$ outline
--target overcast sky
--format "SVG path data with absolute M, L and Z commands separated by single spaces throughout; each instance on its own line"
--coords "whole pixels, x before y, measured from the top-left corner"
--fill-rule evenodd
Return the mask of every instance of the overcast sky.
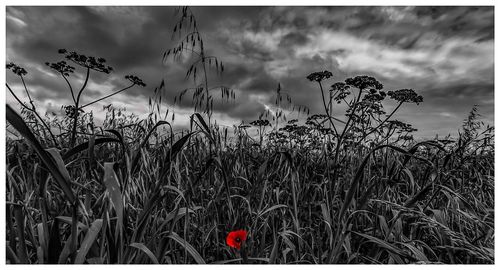
M 413 124 L 418 130 L 416 137 L 426 138 L 450 133 L 454 135 L 473 105 L 477 104 L 485 122 L 493 125 L 494 91 L 494 7 L 216 7 L 192 7 L 206 50 L 224 62 L 224 73 L 220 77 L 214 72 L 209 73 L 209 84 L 213 86 L 222 84 L 235 90 L 237 99 L 230 103 L 215 103 L 215 116 L 220 123 L 227 125 L 254 120 L 267 108 L 274 108 L 274 96 L 278 81 L 296 104 L 308 106 L 312 113 L 322 113 L 321 95 L 315 84 L 308 81 L 305 76 L 315 71 L 329 70 L 334 74 L 326 85 L 357 75 L 370 75 L 378 79 L 387 91 L 410 87 L 425 98 L 420 105 L 406 104 L 394 118 Z M 102 119 L 102 106 L 111 102 L 139 115 L 147 113 L 147 101 L 161 81 L 165 79 L 164 108 L 172 108 L 173 100 L 183 89 L 194 86 L 192 80 L 185 80 L 186 64 L 169 61 L 162 64 L 162 53 L 178 43 L 170 38 L 176 19 L 173 7 L 7 7 L 6 29 L 7 62 L 14 62 L 26 68 L 28 85 L 37 104 L 46 110 L 59 113 L 61 105 L 71 105 L 71 96 L 63 79 L 55 75 L 44 63 L 62 60 L 57 52 L 60 48 L 105 58 L 114 71 L 108 76 L 92 73 L 91 81 L 82 101 L 86 103 L 127 85 L 123 75 L 135 74 L 144 80 L 148 87 L 132 89 L 89 108 Z M 188 100 L 176 107 L 176 123 L 184 126 L 193 109 Z M 7 81 L 20 97 L 24 97 L 20 83 L 11 72 L 7 72 Z M 82 81 L 82 70 L 78 70 L 70 79 L 76 88 Z M 387 113 L 395 104 L 389 101 L 384 103 Z M 7 92 L 7 103 L 15 104 L 13 97 Z M 341 107 L 334 112 L 341 116 Z M 219 91 L 213 96 L 221 97 Z

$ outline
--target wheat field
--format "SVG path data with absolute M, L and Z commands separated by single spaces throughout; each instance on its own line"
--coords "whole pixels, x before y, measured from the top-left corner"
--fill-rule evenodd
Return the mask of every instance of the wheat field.
M 428 140 L 414 139 L 412 124 L 396 120 L 400 107 L 426 102 L 426 97 L 413 89 L 384 90 L 384 82 L 363 74 L 340 81 L 332 80 L 337 75 L 327 70 L 314 71 L 300 79 L 310 83 L 310 91 L 322 99 L 321 113 L 311 114 L 309 108 L 301 106 L 278 85 L 274 93 L 276 113 L 264 112 L 255 121 L 230 127 L 218 125 L 213 113 L 213 100 L 218 97 L 228 102 L 239 98 L 229 87 L 218 87 L 212 93 L 207 71 L 226 72 L 221 58 L 206 55 L 201 31 L 197 29 L 196 18 L 189 7 L 178 9 L 174 33 L 191 33 L 178 39 L 175 47 L 164 50 L 163 60 L 176 60 L 189 48 L 197 52 L 197 60 L 186 71 L 186 79 L 196 82 L 195 87 L 181 91 L 174 102 L 190 99 L 194 108 L 189 120 L 190 128 L 174 129 L 175 116 L 164 114 L 161 89 L 166 87 L 163 80 L 148 101 L 148 117 L 140 118 L 111 105 L 105 107 L 105 122 L 97 124 L 87 106 L 103 100 L 111 104 L 115 95 L 132 88 L 152 87 L 135 75 L 126 75 L 127 87 L 85 105 L 79 97 L 86 94 L 86 83 L 68 90 L 75 103 L 64 107 L 62 116 L 42 115 L 24 80 L 31 74 L 19 64 L 7 63 L 7 72 L 12 72 L 25 87 L 16 90 L 7 81 L 7 91 L 19 102 L 7 105 L 6 172 L 6 257 L 9 264 L 494 264 L 494 129 L 482 122 L 478 109 L 473 107 L 457 133 L 452 136 Z M 113 71 L 104 58 L 85 55 L 61 48 L 58 53 L 62 61 L 46 64 L 63 83 L 75 72 L 106 75 Z M 333 115 L 332 106 L 345 106 L 344 115 Z M 383 104 L 389 101 L 395 104 L 386 114 Z M 22 100 L 18 91 L 28 92 L 29 100 Z M 285 110 L 294 110 L 295 118 Z

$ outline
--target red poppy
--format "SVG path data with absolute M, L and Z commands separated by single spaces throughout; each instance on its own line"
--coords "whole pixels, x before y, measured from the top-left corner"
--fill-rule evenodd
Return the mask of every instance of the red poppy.
M 228 234 L 226 240 L 227 245 L 234 248 L 239 249 L 241 248 L 242 243 L 246 241 L 247 236 L 247 232 L 244 230 L 236 230 L 238 231 L 233 231 Z

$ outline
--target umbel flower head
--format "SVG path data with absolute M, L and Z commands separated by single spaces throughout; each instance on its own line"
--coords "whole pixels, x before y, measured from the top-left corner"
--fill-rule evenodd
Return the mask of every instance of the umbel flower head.
M 400 102 L 407 102 L 419 104 L 419 103 L 424 101 L 422 96 L 417 94 L 414 90 L 410 89 L 401 89 L 399 90 L 393 91 L 389 91 L 388 94 L 391 98 Z
M 67 60 L 69 60 L 80 66 L 88 68 L 96 71 L 101 72 L 108 74 L 113 70 L 113 68 L 104 64 L 106 61 L 105 59 L 100 57 L 98 58 L 91 56 L 87 56 L 73 51 L 69 52 L 65 49 L 59 49 L 58 52 L 59 54 L 63 54 Z
M 79 114 L 83 112 L 85 112 L 81 109 L 75 110 L 75 106 L 71 105 L 66 105 L 68 106 L 62 106 L 62 107 L 65 111 L 66 116 L 72 118 L 76 115 L 74 114 Z
M 226 242 L 228 246 L 238 249 L 238 250 L 241 249 L 242 244 L 246 241 L 247 237 L 247 232 L 244 230 L 238 230 L 230 232 L 227 236 L 226 241 Z
M 52 63 L 46 62 L 45 64 L 52 69 L 65 76 L 69 76 L 71 72 L 72 73 L 73 73 L 75 69 L 74 67 L 69 65 L 64 61 L 60 61 L 56 63 Z
M 125 78 L 126 79 L 133 83 L 133 84 L 144 87 L 147 85 L 138 77 L 133 75 L 126 75 Z
M 338 82 L 331 85 L 331 87 L 330 92 L 334 92 L 339 93 L 333 98 L 338 102 L 336 103 L 341 103 L 341 100 L 345 98 L 350 94 L 349 90 L 350 86 L 342 82 Z
M 369 76 L 363 75 L 365 76 L 357 76 L 353 78 L 349 78 L 345 80 L 345 84 L 353 86 L 359 89 L 365 89 L 369 88 L 379 90 L 383 89 L 383 85 L 378 81 L 374 78 Z
M 312 73 L 309 75 L 307 77 L 308 80 L 313 81 L 319 82 L 325 79 L 332 77 L 332 73 L 330 71 L 326 71 L 326 70 L 322 72 L 316 72 Z
M 27 73 L 27 71 L 23 68 L 12 62 L 10 64 L 9 62 L 6 66 L 7 69 L 11 69 L 13 73 L 14 73 L 19 76 L 25 76 Z
M 412 128 L 414 127 L 410 124 L 402 122 L 398 120 L 389 120 L 387 124 L 390 128 L 394 128 L 398 130 L 397 133 L 401 133 L 406 132 L 408 133 L 413 132 L 418 130 L 414 128 Z
M 270 126 L 270 122 L 267 120 L 263 120 L 259 119 L 257 120 L 256 120 L 250 123 L 251 125 L 256 126 Z

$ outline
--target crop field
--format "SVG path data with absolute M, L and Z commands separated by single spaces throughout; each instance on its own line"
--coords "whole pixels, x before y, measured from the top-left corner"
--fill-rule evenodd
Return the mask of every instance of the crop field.
M 338 81 L 335 72 L 321 69 L 297 75 L 311 86 L 308 90 L 321 100 L 319 113 L 313 114 L 308 107 L 302 106 L 279 83 L 273 93 L 276 112 L 264 111 L 252 122 L 231 127 L 219 125 L 213 112 L 213 99 L 231 102 L 240 98 L 232 88 L 213 86 L 207 71 L 227 72 L 223 56 L 208 56 L 194 15 L 189 7 L 178 9 L 173 33 L 182 37 L 163 52 L 163 61 L 174 61 L 195 51 L 194 59 L 185 71 L 187 80 L 196 85 L 181 92 L 175 97 L 174 105 L 188 99 L 194 106 L 187 128 L 176 129 L 173 108 L 166 114 L 162 92 L 169 84 L 163 81 L 156 88 L 134 74 L 125 76 L 128 86 L 87 103 L 80 99 L 89 92 L 87 82 L 95 76 L 106 76 L 114 70 L 103 57 L 84 55 L 69 48 L 56 51 L 61 61 L 45 63 L 61 84 L 68 85 L 67 94 L 74 103 L 64 106 L 60 115 L 43 115 L 26 79 L 33 73 L 22 62 L 7 62 L 7 71 L 15 76 L 15 81 L 7 81 L 6 93 L 17 101 L 7 105 L 6 172 L 6 259 L 8 264 L 494 264 L 494 128 L 482 122 L 479 108 L 473 106 L 454 135 L 428 140 L 418 139 L 412 125 L 396 119 L 403 107 L 427 102 L 426 96 L 413 89 L 385 90 L 383 80 L 363 74 Z M 113 99 L 134 88 L 155 88 L 149 100 L 145 101 L 149 114 L 141 118 L 113 106 Z M 105 120 L 98 124 L 88 106 L 105 101 Z M 76 72 L 84 75 L 81 85 L 71 81 Z M 335 106 L 343 106 L 343 114 L 333 114 Z M 386 103 L 394 104 L 386 111 Z

